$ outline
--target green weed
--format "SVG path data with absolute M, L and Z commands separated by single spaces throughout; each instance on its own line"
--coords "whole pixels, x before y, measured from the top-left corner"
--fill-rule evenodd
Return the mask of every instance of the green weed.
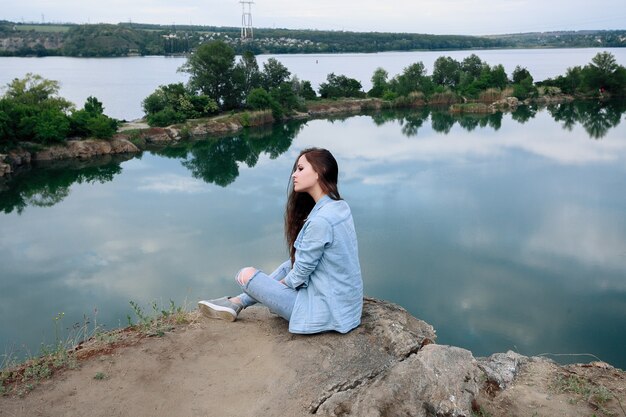
M 58 313 L 53 319 L 53 323 L 55 339 L 54 343 L 49 345 L 42 344 L 38 355 L 34 356 L 28 353 L 29 360 L 19 362 L 13 353 L 5 354 L 0 363 L 0 393 L 5 396 L 12 392 L 22 396 L 31 391 L 44 379 L 50 378 L 57 369 L 73 369 L 79 366 L 72 348 L 91 338 L 94 332 L 98 331 L 97 322 L 97 310 L 95 310 L 93 330 L 88 316 L 83 316 L 83 321 L 76 323 L 69 329 L 64 329 L 63 323 L 64 313 Z M 63 330 L 68 330 L 67 335 Z
M 37 361 L 25 369 L 22 381 L 25 382 L 31 380 L 38 382 L 42 379 L 48 378 L 52 375 L 52 371 L 46 362 L 42 361 Z
M 174 301 L 170 300 L 169 307 L 165 309 L 159 307 L 156 301 L 151 302 L 152 314 L 145 313 L 141 307 L 134 301 L 129 302 L 138 321 L 135 325 L 130 315 L 127 315 L 129 326 L 137 327 L 142 331 L 150 336 L 163 336 L 165 332 L 173 328 L 172 323 L 177 324 L 184 324 L 187 320 L 186 314 L 183 307 L 175 305 Z
M 185 125 L 183 126 L 182 126 L 179 132 L 180 138 L 183 140 L 189 140 L 192 136 L 191 130 L 190 130 L 189 126 Z
M 35 357 L 29 354 L 29 359 L 22 362 L 17 360 L 15 355 L 11 352 L 0 357 L 0 396 L 13 394 L 23 396 L 29 393 L 43 380 L 52 377 L 55 372 L 61 369 L 73 369 L 78 367 L 78 360 L 75 354 L 85 342 L 92 341 L 112 344 L 118 341 L 121 336 L 119 332 L 103 332 L 97 322 L 97 308 L 94 312 L 93 323 L 85 314 L 82 321 L 75 324 L 68 329 L 64 329 L 63 323 L 64 313 L 57 314 L 53 319 L 55 342 L 49 345 L 42 344 L 39 355 Z M 127 316 L 129 325 L 149 336 L 163 336 L 165 332 L 173 329 L 175 324 L 183 324 L 189 321 L 184 307 L 178 306 L 170 299 L 169 305 L 161 308 L 157 302 L 150 303 L 152 313 L 147 313 L 135 302 L 129 302 L 139 323 L 134 325 L 130 314 Z M 105 373 L 97 373 L 94 379 L 106 379 Z M 64 330 L 68 330 L 66 336 Z
M 558 375 L 552 387 L 557 393 L 572 393 L 578 395 L 587 402 L 592 403 L 598 407 L 604 414 L 607 414 L 607 410 L 603 407 L 611 398 L 618 398 L 608 389 L 601 385 L 597 385 L 588 380 L 577 375 Z M 570 399 L 570 403 L 576 403 L 576 399 Z
M 243 127 L 249 127 L 250 125 L 250 117 L 249 113 L 245 112 L 240 115 L 240 121 Z
M 480 406 L 477 411 L 472 410 L 471 415 L 471 417 L 492 417 L 492 415 L 488 412 L 481 406 Z
M 94 377 L 95 380 L 103 380 L 107 378 L 106 374 L 102 372 L 97 372 Z

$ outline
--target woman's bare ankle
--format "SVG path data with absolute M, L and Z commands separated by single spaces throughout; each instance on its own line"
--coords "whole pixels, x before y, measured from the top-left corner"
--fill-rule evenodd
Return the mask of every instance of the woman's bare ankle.
M 235 297 L 230 297 L 229 300 L 230 301 L 239 305 L 242 305 L 242 303 L 241 299 L 237 296 Z

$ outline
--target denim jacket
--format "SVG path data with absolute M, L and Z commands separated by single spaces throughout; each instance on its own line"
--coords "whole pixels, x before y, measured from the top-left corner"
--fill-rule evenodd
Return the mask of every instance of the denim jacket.
M 348 204 L 342 200 L 333 200 L 325 195 L 316 204 L 310 213 L 294 244 L 296 251 L 294 264 L 284 281 L 286 285 L 297 290 L 296 300 L 289 324 L 289 331 L 293 333 L 315 333 L 332 330 L 342 333 L 346 333 L 359 325 L 361 317 L 363 301 L 363 286 L 358 255 L 358 245 L 352 216 Z

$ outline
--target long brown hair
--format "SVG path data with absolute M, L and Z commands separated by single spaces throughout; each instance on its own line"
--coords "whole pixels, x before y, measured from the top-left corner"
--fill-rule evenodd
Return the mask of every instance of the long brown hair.
M 295 192 L 293 188 L 292 175 L 296 169 L 299 158 L 304 155 L 306 159 L 311 165 L 313 169 L 319 176 L 318 180 L 321 188 L 324 193 L 334 200 L 341 200 L 337 186 L 338 178 L 338 165 L 334 157 L 328 150 L 320 148 L 309 148 L 303 150 L 295 160 L 290 177 L 288 188 L 288 196 L 285 214 L 285 236 L 290 254 L 292 265 L 295 261 L 295 254 L 296 250 L 294 244 L 296 239 L 315 203 L 314 199 L 306 192 Z

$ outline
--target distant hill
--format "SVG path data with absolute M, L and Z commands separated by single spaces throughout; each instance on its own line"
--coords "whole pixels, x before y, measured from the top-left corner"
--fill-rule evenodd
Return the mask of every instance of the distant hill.
M 548 47 L 552 48 L 559 47 L 567 48 L 572 47 L 626 47 L 626 30 L 587 30 L 583 31 L 566 31 L 536 32 L 512 34 L 485 36 L 487 39 L 498 40 L 508 43 L 517 48 Z
M 255 39 L 241 42 L 240 37 L 240 28 L 207 26 L 138 24 L 134 23 L 79 25 L 75 24 L 28 24 L 0 20 L 0 56 L 42 56 L 49 55 L 72 56 L 114 56 L 187 54 L 201 43 L 217 39 L 222 40 L 229 44 L 239 53 L 249 49 L 256 54 L 263 53 L 331 53 L 427 50 L 452 50 L 510 48 L 622 47 L 626 46 L 626 30 L 528 33 L 482 36 L 436 35 L 408 33 L 358 32 L 255 28 Z

